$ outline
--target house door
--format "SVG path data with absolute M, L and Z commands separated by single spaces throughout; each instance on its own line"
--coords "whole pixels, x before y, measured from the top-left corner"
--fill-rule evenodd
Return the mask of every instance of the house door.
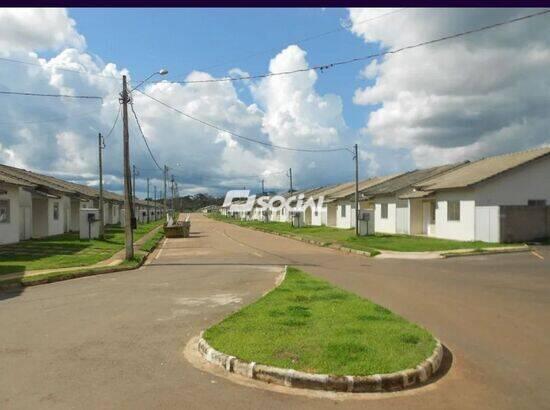
M 396 213 L 396 232 L 400 234 L 409 234 L 409 208 L 407 200 L 398 200 L 397 204 Z
M 32 232 L 31 207 L 20 207 L 20 240 L 26 240 L 31 238 Z

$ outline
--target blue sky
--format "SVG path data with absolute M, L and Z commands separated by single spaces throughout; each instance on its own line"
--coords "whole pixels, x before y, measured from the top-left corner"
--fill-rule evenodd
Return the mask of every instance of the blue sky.
M 0 121 L 0 163 L 46 172 L 91 185 L 97 185 L 97 132 L 108 133 L 118 112 L 121 70 L 127 69 L 134 83 L 163 67 L 170 71 L 164 82 L 145 85 L 147 93 L 185 112 L 219 127 L 274 145 L 298 148 L 340 148 L 359 143 L 360 177 L 383 175 L 549 145 L 550 118 L 544 108 L 550 105 L 548 70 L 550 63 L 550 14 L 381 58 L 377 62 L 363 61 L 330 69 L 235 83 L 175 84 L 182 79 L 202 80 L 225 76 L 234 68 L 253 74 L 287 71 L 371 54 L 382 49 L 394 49 L 528 15 L 539 9 L 201 9 L 4 9 L 0 9 L 0 57 L 26 61 L 34 65 L 19 65 L 0 60 L 0 90 L 103 96 L 103 102 L 5 96 Z M 289 186 L 285 171 L 292 167 L 296 187 L 302 188 L 352 180 L 355 172 L 349 152 L 311 153 L 285 151 L 254 144 L 170 111 L 144 96 L 133 93 L 134 106 L 157 161 L 172 166 L 184 193 L 217 192 L 241 186 L 257 186 L 264 177 L 269 189 L 284 190 Z M 138 168 L 137 191 L 142 197 L 148 177 L 159 187 L 162 180 L 131 117 L 131 160 Z M 119 121 L 107 143 L 104 174 L 108 189 L 122 191 L 121 132 Z M 343 22 L 350 22 L 349 28 L 302 43 L 305 38 L 341 28 Z
M 193 70 L 204 70 L 216 76 L 226 76 L 228 70 L 237 67 L 251 74 L 260 74 L 268 71 L 269 60 L 288 45 L 293 44 L 298 40 L 339 28 L 342 22 L 349 22 L 348 12 L 344 9 L 273 9 L 69 9 L 70 16 L 76 20 L 78 31 L 85 36 L 89 51 L 98 55 L 106 61 L 115 62 L 118 66 L 130 69 L 134 78 L 144 78 L 160 67 L 167 67 L 171 73 L 165 79 L 182 80 Z M 369 111 L 352 103 L 354 90 L 366 84 L 365 79 L 359 78 L 360 64 L 351 64 L 327 71 L 320 75 L 316 87 L 319 94 L 334 93 L 341 96 L 345 105 L 344 118 L 351 128 L 361 128 Z M 314 65 L 367 54 L 374 52 L 378 47 L 366 43 L 346 29 L 338 32 L 304 42 L 299 46 L 307 51 L 307 59 L 310 65 Z M 239 87 L 243 100 L 251 102 L 247 88 Z

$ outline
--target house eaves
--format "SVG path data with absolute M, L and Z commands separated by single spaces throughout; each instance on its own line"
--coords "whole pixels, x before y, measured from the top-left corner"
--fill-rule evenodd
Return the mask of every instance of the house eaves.
M 420 190 L 432 190 L 430 191 L 463 188 L 467 188 L 488 180 L 499 176 L 517 168 L 541 159 L 550 156 L 550 147 L 545 147 L 491 157 L 487 157 L 467 164 L 450 172 L 416 183 L 415 187 Z

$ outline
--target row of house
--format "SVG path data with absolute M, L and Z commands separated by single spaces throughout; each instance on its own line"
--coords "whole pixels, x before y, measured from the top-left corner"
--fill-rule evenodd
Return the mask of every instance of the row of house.
M 509 242 L 534 240 L 550 236 L 550 147 L 535 149 L 423 169 L 418 169 L 398 174 L 371 178 L 359 182 L 359 220 L 367 221 L 367 231 L 379 233 L 421 235 L 432 237 L 466 241 Z M 292 194 L 313 198 L 318 204 L 323 196 L 322 207 L 293 210 L 283 209 L 272 211 L 258 210 L 239 214 L 242 218 L 288 222 L 297 215 L 305 225 L 322 225 L 347 229 L 355 227 L 355 181 L 341 184 L 294 192 Z M 287 193 L 282 196 L 288 198 L 292 195 Z
M 0 164 L 0 244 L 16 243 L 22 240 L 45 237 L 70 232 L 78 232 L 80 228 L 80 215 L 81 209 L 97 208 L 99 203 L 99 191 L 91 187 L 22 169 Z M 120 224 L 123 219 L 123 211 L 124 197 L 115 193 L 104 191 L 104 224 Z M 162 218 L 162 212 L 158 208 L 143 200 L 136 200 L 135 205 L 135 211 L 138 222 Z

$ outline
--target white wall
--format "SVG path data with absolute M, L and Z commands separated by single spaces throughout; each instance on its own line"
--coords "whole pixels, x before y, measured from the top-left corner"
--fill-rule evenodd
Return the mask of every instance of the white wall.
M 70 230 L 73 232 L 79 232 L 79 228 L 80 210 L 81 203 L 80 199 L 72 199 L 71 201 L 70 218 Z
M 385 233 L 396 234 L 396 198 L 377 198 L 375 202 L 375 231 L 381 233 Z M 388 216 L 386 220 L 381 217 L 381 203 L 388 203 Z
M 547 205 L 550 205 L 550 156 L 518 168 L 482 183 L 475 187 L 476 204 L 481 206 L 488 205 L 527 205 L 528 199 L 543 199 L 547 201 Z
M 318 209 L 317 214 L 312 210 L 311 221 L 311 225 L 318 226 L 322 226 L 320 225 L 326 224 L 327 218 L 327 208 L 325 204 L 321 209 Z
M 19 215 L 20 235 L 19 240 L 26 240 L 32 238 L 32 226 L 33 222 L 32 217 L 32 196 L 30 192 L 22 188 L 19 188 Z
M 64 223 L 65 213 L 66 209 L 64 205 L 67 197 L 62 196 L 60 199 L 54 198 L 48 198 L 48 225 L 47 236 L 63 234 L 64 230 Z M 53 212 L 55 203 L 59 203 L 59 216 L 57 220 L 54 220 Z
M 343 229 L 349 229 L 355 227 L 355 211 L 350 203 L 346 203 L 342 202 L 343 203 L 338 203 L 336 211 L 336 227 Z M 345 208 L 345 215 L 346 216 L 342 217 L 342 208 Z
M 432 236 L 442 238 L 466 241 L 471 241 L 475 240 L 475 208 L 476 202 L 473 190 L 456 190 L 458 191 L 440 192 L 436 193 L 436 207 L 435 214 L 436 218 L 435 231 Z M 460 221 L 447 221 L 447 201 L 460 200 Z
M 19 241 L 20 235 L 20 226 L 19 224 L 20 220 L 19 187 L 6 184 L 0 184 L 0 190 L 7 192 L 4 194 L 0 192 L 0 200 L 9 200 L 9 223 L 0 223 L 0 243 L 2 244 L 15 243 Z

